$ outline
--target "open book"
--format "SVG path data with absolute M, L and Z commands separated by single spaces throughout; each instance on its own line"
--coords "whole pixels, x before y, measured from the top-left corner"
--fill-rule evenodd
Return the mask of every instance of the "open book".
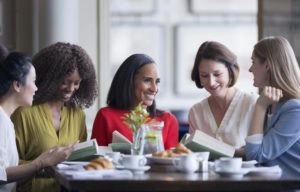
M 129 140 L 123 135 L 119 132 L 115 130 L 112 134 L 112 143 L 108 146 L 114 151 L 118 151 L 125 154 L 130 154 L 131 152 L 131 148 L 132 142 Z
M 184 144 L 185 144 L 186 147 L 195 152 L 205 151 L 209 151 L 210 153 L 210 158 L 217 159 L 215 158 L 226 157 L 233 157 L 234 153 L 235 153 L 235 149 L 234 147 L 204 133 L 198 130 L 196 130 L 194 134 L 191 135 L 187 133 L 183 137 L 180 142 Z
M 98 156 L 98 145 L 96 139 L 91 139 L 93 140 L 90 140 L 76 144 L 74 148 L 74 150 L 71 154 L 67 160 L 68 161 L 83 161 L 87 160 L 87 161 L 92 159 Z

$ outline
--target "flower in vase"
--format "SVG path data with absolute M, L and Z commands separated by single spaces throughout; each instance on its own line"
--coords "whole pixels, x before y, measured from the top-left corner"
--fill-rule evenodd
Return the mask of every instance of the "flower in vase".
M 141 101 L 135 108 L 128 113 L 124 114 L 124 115 L 122 118 L 124 123 L 131 129 L 132 129 L 133 133 L 136 134 L 138 130 L 141 126 L 143 124 L 147 123 L 151 121 L 151 118 L 149 114 L 145 108 L 143 106 Z

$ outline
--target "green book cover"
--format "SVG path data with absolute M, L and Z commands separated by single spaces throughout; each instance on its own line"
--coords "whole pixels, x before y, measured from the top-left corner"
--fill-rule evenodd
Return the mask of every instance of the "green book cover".
M 204 133 L 198 130 L 196 130 L 194 134 L 190 135 L 188 134 L 184 136 L 184 140 L 180 142 L 185 144 L 186 147 L 195 152 L 208 151 L 210 152 L 210 158 L 215 159 L 222 157 L 233 157 L 234 153 L 235 153 L 235 149 L 234 147 Z
M 94 139 L 87 141 L 80 143 L 76 144 L 74 150 L 71 154 L 68 159 L 68 161 L 88 160 L 90 160 L 97 157 L 98 149 L 98 145 L 96 140 Z

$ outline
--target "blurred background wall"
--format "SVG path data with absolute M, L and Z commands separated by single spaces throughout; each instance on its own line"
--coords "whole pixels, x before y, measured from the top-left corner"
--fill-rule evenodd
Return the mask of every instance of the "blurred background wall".
M 207 93 L 203 90 L 199 90 L 190 79 L 190 74 L 196 52 L 201 43 L 205 41 L 219 41 L 223 43 L 237 54 L 241 70 L 240 78 L 236 86 L 249 92 L 257 91 L 252 85 L 252 76 L 248 71 L 251 61 L 250 57 L 253 45 L 262 37 L 273 35 L 281 35 L 289 39 L 299 60 L 300 56 L 300 0 L 188 0 L 166 0 L 162 1 L 156 0 L 0 0 L 0 41 L 12 50 L 22 51 L 32 55 L 45 46 L 60 41 L 75 43 L 86 49 L 94 62 L 97 73 L 99 92 L 99 96 L 93 107 L 86 109 L 87 117 L 87 126 L 90 131 L 97 110 L 105 105 L 106 96 L 114 73 L 123 60 L 133 53 L 146 53 L 153 57 L 159 66 L 162 81 L 157 99 L 158 107 L 165 110 L 169 110 L 179 115 L 180 123 L 186 126 L 187 110 L 195 103 L 206 97 Z

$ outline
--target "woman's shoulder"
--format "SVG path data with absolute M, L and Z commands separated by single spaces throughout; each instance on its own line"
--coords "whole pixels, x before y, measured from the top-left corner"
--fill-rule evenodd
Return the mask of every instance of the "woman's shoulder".
M 256 101 L 259 96 L 258 93 L 252 92 L 248 92 L 240 90 L 239 91 L 242 95 L 244 99 L 249 100 Z
M 118 109 L 108 106 L 104 107 L 103 107 L 99 109 L 98 114 L 107 115 L 112 115 L 117 114 L 115 115 L 123 114 L 127 112 L 129 112 L 129 110 L 126 110 Z
M 296 109 L 300 111 L 300 99 L 290 99 L 288 100 L 279 106 L 281 111 L 284 110 L 284 111 L 289 110 L 291 110 Z
M 160 111 L 161 116 L 166 117 L 175 117 L 171 112 L 167 111 Z
M 42 104 L 38 104 L 40 105 L 36 105 L 25 107 L 20 107 L 15 110 L 14 114 L 30 115 L 31 114 L 40 114 L 40 110 L 43 109 L 44 109 L 44 105 Z
M 192 111 L 199 111 L 206 110 L 206 106 L 208 102 L 208 98 L 206 98 L 202 100 L 201 101 L 194 104 L 192 106 L 189 111 L 191 112 Z

